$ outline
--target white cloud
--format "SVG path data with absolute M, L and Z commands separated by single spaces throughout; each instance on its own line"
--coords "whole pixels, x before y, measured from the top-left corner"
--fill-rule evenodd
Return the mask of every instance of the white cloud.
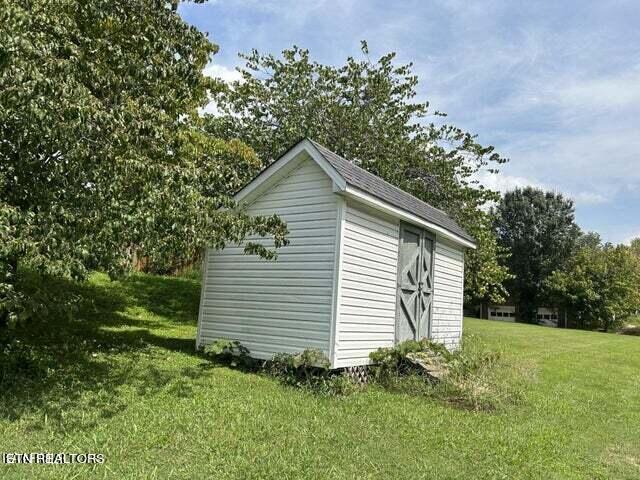
M 630 245 L 633 240 L 638 239 L 640 238 L 640 231 L 639 231 L 634 234 L 631 235 L 622 242 L 626 245 Z
M 241 81 L 242 77 L 240 73 L 236 69 L 213 63 L 210 63 L 204 68 L 203 73 L 206 76 L 214 78 L 218 78 L 227 83 L 230 83 L 236 81 Z
M 597 205 L 607 203 L 611 200 L 604 195 L 598 193 L 592 192 L 580 192 L 576 194 L 568 195 L 573 198 L 576 204 L 583 205 Z
M 228 84 L 237 81 L 242 81 L 242 76 L 239 71 L 234 68 L 230 68 L 220 64 L 210 63 L 203 69 L 203 74 L 208 77 L 221 79 L 223 81 Z M 209 114 L 216 116 L 220 113 L 215 102 L 211 101 L 203 108 L 198 110 L 200 115 Z
M 582 111 L 589 110 L 634 109 L 640 105 L 640 69 L 636 66 L 632 71 L 625 70 L 617 72 L 583 78 L 562 78 L 550 92 L 550 97 L 566 108 L 577 108 Z
M 205 114 L 210 114 L 214 116 L 219 116 L 220 112 L 217 107 L 216 102 L 212 101 L 211 100 L 204 108 L 200 108 L 198 111 L 199 115 L 202 116 Z
M 529 186 L 545 190 L 549 189 L 548 187 L 534 180 L 520 176 L 507 175 L 502 173 L 494 174 L 484 171 L 482 171 L 476 176 L 482 185 L 491 190 L 497 191 L 503 194 L 509 191 Z
M 501 173 L 493 174 L 482 170 L 476 177 L 482 185 L 489 189 L 500 192 L 502 194 L 519 188 L 523 188 L 529 186 L 546 191 L 552 191 L 557 193 L 561 193 L 567 197 L 573 199 L 576 205 L 586 206 L 587 205 L 597 205 L 607 203 L 612 200 L 610 196 L 593 191 L 584 191 L 572 192 L 567 190 L 563 190 L 560 186 L 544 183 L 532 178 Z
M 585 125 L 581 132 L 563 131 L 540 134 L 536 137 L 528 136 L 522 141 L 506 145 L 507 154 L 515 160 L 508 167 L 510 174 L 514 171 L 523 176 L 534 175 L 548 183 L 561 185 L 566 192 L 589 192 L 583 199 L 612 198 L 621 193 L 640 189 L 640 168 L 638 168 L 638 152 L 640 152 L 640 137 L 636 128 L 617 125 L 609 125 L 605 122 L 597 125 Z

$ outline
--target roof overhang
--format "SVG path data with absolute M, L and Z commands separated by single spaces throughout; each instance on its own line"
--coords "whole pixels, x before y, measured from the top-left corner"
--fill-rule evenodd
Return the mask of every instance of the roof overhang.
M 408 212 L 352 186 L 347 185 L 343 192 L 345 196 L 352 198 L 372 208 L 388 214 L 407 222 L 427 229 L 455 243 L 471 249 L 476 249 L 476 244 L 457 235 L 440 226 L 428 221 Z

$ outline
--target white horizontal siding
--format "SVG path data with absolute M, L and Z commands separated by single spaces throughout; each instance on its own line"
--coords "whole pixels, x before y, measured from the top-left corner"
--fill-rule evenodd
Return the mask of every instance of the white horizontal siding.
M 395 337 L 395 319 L 399 220 L 376 213 L 364 206 L 355 202 L 347 201 L 342 235 L 341 276 L 338 304 L 338 320 L 336 325 L 334 366 L 338 367 L 369 364 L 369 353 L 379 348 L 393 346 Z
M 464 271 L 464 251 L 454 244 L 438 237 L 436 242 L 434 264 L 434 290 L 431 335 L 433 340 L 444 344 L 449 348 L 458 348 L 462 332 Z
M 200 346 L 221 338 L 239 340 L 255 358 L 270 358 L 277 352 L 298 352 L 308 348 L 317 348 L 329 355 L 337 212 L 337 198 L 333 192 L 331 179 L 311 160 L 304 160 L 301 165 L 257 199 L 248 209 L 248 213 L 269 215 L 276 213 L 288 223 L 290 245 L 279 250 L 277 261 L 267 261 L 243 253 L 244 245 L 233 245 L 221 251 L 208 250 L 206 260 L 198 338 Z M 272 240 L 254 236 L 247 239 L 268 246 L 272 245 Z

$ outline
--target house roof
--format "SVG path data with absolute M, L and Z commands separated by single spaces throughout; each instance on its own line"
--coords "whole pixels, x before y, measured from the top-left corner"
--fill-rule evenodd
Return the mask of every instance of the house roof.
M 475 240 L 445 212 L 424 202 L 349 161 L 310 139 L 302 139 L 291 147 L 286 152 L 264 169 L 250 182 L 235 194 L 236 201 L 240 202 L 255 195 L 268 186 L 272 180 L 287 171 L 287 165 L 303 152 L 309 154 L 333 180 L 338 190 L 359 200 L 411 222 L 423 225 L 442 234 L 446 237 L 467 247 L 475 248 Z
M 314 141 L 310 140 L 325 160 L 343 177 L 347 184 L 359 189 L 405 211 L 441 227 L 450 232 L 470 242 L 475 243 L 475 239 L 462 228 L 445 212 L 436 208 L 406 192 L 392 185 L 381 178 L 361 168 Z

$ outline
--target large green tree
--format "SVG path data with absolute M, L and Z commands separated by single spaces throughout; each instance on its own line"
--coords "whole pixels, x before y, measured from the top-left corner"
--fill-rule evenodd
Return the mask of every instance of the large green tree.
M 217 86 L 201 72 L 217 48 L 202 33 L 186 24 L 176 13 L 174 4 L 156 0 L 107 1 L 49 0 L 26 1 L 0 0 L 0 213 L 0 324 L 26 315 L 28 302 L 19 287 L 18 268 L 35 270 L 43 274 L 82 278 L 89 268 L 102 268 L 115 273 L 127 271 L 134 251 L 159 259 L 180 255 L 191 256 L 206 243 L 220 247 L 254 233 L 275 235 L 274 247 L 283 244 L 286 228 L 276 217 L 250 217 L 233 209 L 217 212 L 218 207 L 233 207 L 230 194 L 258 170 L 260 163 L 252 150 L 238 141 L 217 140 L 201 128 L 197 112 Z M 269 257 L 274 251 L 250 243 L 249 250 Z
M 626 317 L 635 312 L 640 302 L 640 257 L 635 254 L 632 248 L 626 246 L 597 243 L 593 241 L 596 237 L 592 237 L 586 241 L 579 242 L 579 249 L 565 263 L 564 267 L 556 270 L 545 280 L 545 288 L 550 298 L 568 311 L 581 327 L 601 328 L 606 331 L 620 324 Z
M 514 277 L 507 282 L 508 290 L 519 307 L 519 316 L 523 321 L 536 322 L 536 307 L 545 301 L 543 294 L 543 284 L 549 275 L 555 270 L 562 267 L 573 254 L 580 231 L 575 222 L 574 206 L 572 201 L 559 194 L 544 191 L 530 187 L 507 192 L 495 208 L 495 223 L 499 244 L 510 252 L 510 256 L 506 258 L 506 264 Z
M 480 145 L 474 135 L 435 119 L 444 115 L 430 110 L 428 102 L 416 101 L 418 79 L 412 72 L 412 65 L 395 65 L 393 52 L 373 62 L 369 60 L 367 45 L 362 43 L 363 59 L 348 58 L 343 66 L 334 67 L 312 61 L 307 50 L 296 47 L 282 52 L 282 57 L 262 54 L 255 50 L 241 57 L 247 62 L 240 71 L 243 78 L 222 89 L 216 99 L 218 114 L 209 117 L 207 129 L 216 135 L 226 138 L 239 138 L 253 147 L 265 164 L 270 163 L 300 138 L 309 137 L 384 179 L 423 200 L 450 213 L 478 240 L 478 249 L 467 256 L 467 300 L 482 298 L 500 299 L 504 292 L 502 284 L 509 273 L 497 262 L 503 253 L 496 242 L 488 216 L 481 208 L 489 202 L 497 200 L 497 194 L 481 186 L 476 179 L 480 169 L 495 173 L 498 166 L 506 161 L 494 151 L 493 147 Z

